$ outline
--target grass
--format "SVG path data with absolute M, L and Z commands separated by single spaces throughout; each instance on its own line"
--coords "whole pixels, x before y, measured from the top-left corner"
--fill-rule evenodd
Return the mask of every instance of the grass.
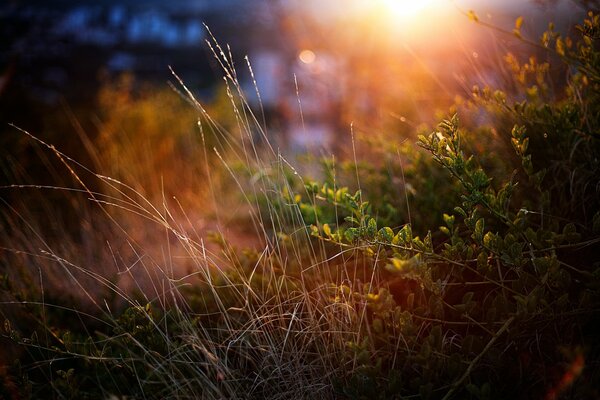
M 174 72 L 178 92 L 198 116 L 197 131 L 187 130 L 189 114 L 179 118 L 153 116 L 152 99 L 134 110 L 133 125 L 153 133 L 172 128 L 172 136 L 157 135 L 142 144 L 120 131 L 129 116 L 118 111 L 132 105 L 128 88 L 104 92 L 105 105 L 116 99 L 120 106 L 102 126 L 100 150 L 94 155 L 96 172 L 26 131 L 20 131 L 63 168 L 51 174 L 70 176 L 65 186 L 16 184 L 4 189 L 35 192 L 25 204 L 4 202 L 6 211 L 1 215 L 4 338 L 17 362 L 0 369 L 0 394 L 8 398 L 176 398 L 456 398 L 594 396 L 598 359 L 594 321 L 598 307 L 598 194 L 593 161 L 597 154 L 597 59 L 585 57 L 596 50 L 584 32 L 579 46 L 562 55 L 566 63 L 575 63 L 585 78 L 572 76 L 563 99 L 532 98 L 521 106 L 508 102 L 501 92 L 476 91 L 461 112 L 419 138 L 421 153 L 410 144 L 381 148 L 385 162 L 360 165 L 353 131 L 348 132 L 351 158 L 325 160 L 320 184 L 309 179 L 301 166 L 272 143 L 260 110 L 253 110 L 241 88 L 230 52 L 213 40 L 208 43 L 224 72 L 229 108 L 220 121 L 212 116 L 210 107 L 199 102 Z M 539 117 L 547 111 L 561 143 L 571 143 L 570 156 L 543 144 Z M 567 164 L 575 194 L 564 217 L 554 214 L 566 204 L 564 187 L 556 184 Z M 508 123 L 516 124 L 509 138 L 473 122 L 482 108 L 499 131 Z M 48 191 L 62 195 L 59 209 L 72 214 L 70 225 L 65 225 L 45 196 Z M 178 115 L 178 103 L 162 94 L 153 100 Z M 597 30 L 598 18 L 591 13 L 582 26 Z M 554 34 L 552 44 L 565 40 Z
M 135 188 L 113 178 L 94 172 L 26 131 L 22 132 L 59 160 L 77 184 L 75 188 L 14 184 L 13 190 L 57 190 L 74 203 L 86 197 L 96 208 L 78 207 L 82 230 L 80 240 L 66 236 L 50 243 L 44 239 L 47 229 L 37 216 L 23 214 L 15 208 L 6 214 L 6 260 L 22 267 L 22 277 L 11 276 L 12 296 L 3 303 L 22 309 L 6 333 L 21 331 L 34 335 L 22 341 L 31 358 L 43 360 L 24 368 L 39 379 L 46 380 L 59 396 L 78 397 L 94 376 L 77 378 L 78 368 L 56 370 L 55 365 L 79 366 L 81 362 L 97 363 L 110 375 L 123 367 L 139 385 L 140 395 L 155 386 L 162 389 L 152 395 L 180 398 L 258 396 L 278 398 L 309 397 L 319 393 L 332 397 L 332 384 L 346 337 L 354 331 L 347 314 L 349 305 L 329 305 L 331 286 L 315 280 L 327 264 L 317 260 L 320 249 L 314 248 L 297 207 L 289 207 L 284 214 L 258 212 L 257 201 L 262 194 L 281 193 L 290 164 L 265 143 L 259 149 L 251 136 L 256 129 L 266 138 L 266 134 L 244 98 L 231 66 L 232 60 L 220 59 L 233 89 L 227 89 L 241 138 L 223 129 L 183 85 L 182 90 L 200 114 L 199 131 L 204 144 L 208 135 L 216 142 L 211 155 L 203 153 L 202 171 L 190 163 L 170 167 L 175 171 L 191 170 L 209 182 L 209 189 L 193 200 L 214 204 L 216 237 L 226 236 L 221 227 L 232 219 L 239 219 L 260 238 L 260 250 L 243 258 L 224 240 L 220 248 L 205 242 L 206 231 L 197 232 L 193 218 L 185 213 L 177 198 L 168 199 L 163 190 L 157 206 L 147 198 L 138 179 Z M 136 154 L 118 156 L 125 165 L 113 165 L 135 179 L 153 167 L 136 162 Z M 290 248 L 270 232 L 281 230 L 282 219 L 299 224 Z M 238 218 L 222 206 L 236 197 L 221 193 L 236 184 L 245 202 L 234 206 L 247 215 Z M 246 171 L 259 171 L 251 186 L 239 178 L 240 164 Z M 301 266 L 311 273 L 288 279 L 286 269 Z M 70 329 L 91 335 L 66 340 L 63 329 Z M 227 179 L 216 175 L 216 162 L 231 174 Z M 134 143 L 124 142 L 123 150 L 137 152 Z M 56 233 L 70 231 L 54 219 Z M 35 322 L 18 318 L 23 314 L 36 316 Z M 217 321 L 205 325 L 200 322 L 218 315 Z M 35 386 L 30 389 L 33 397 L 42 395 Z M 266 210 L 275 208 L 266 195 Z M 105 397 L 112 389 L 97 388 Z M 186 291 L 194 284 L 192 301 Z M 137 340 L 139 331 L 151 337 Z M 311 266 L 304 264 L 306 255 L 312 258 Z M 77 379 L 81 379 L 79 386 L 67 387 Z M 125 390 L 114 377 L 115 388 Z M 97 158 L 112 159 L 101 152 Z M 48 216 L 54 210 L 46 203 Z M 129 169 L 141 165 L 142 172 Z M 154 345 L 167 353 L 159 354 Z M 115 150 L 120 148 L 108 139 Z

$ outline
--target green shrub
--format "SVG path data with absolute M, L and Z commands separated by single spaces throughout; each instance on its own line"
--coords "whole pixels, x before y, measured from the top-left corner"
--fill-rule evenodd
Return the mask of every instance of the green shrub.
M 126 302 L 125 310 L 112 312 L 106 302 L 92 314 L 62 309 L 83 320 L 80 328 L 59 326 L 58 308 L 37 304 L 25 309 L 34 321 L 27 333 L 6 319 L 5 334 L 29 350 L 15 374 L 30 385 L 32 397 L 43 397 L 50 389 L 60 397 L 79 398 L 115 395 L 137 398 L 412 398 L 555 398 L 560 395 L 586 399 L 597 396 L 599 347 L 595 322 L 600 304 L 600 177 L 599 16 L 590 13 L 572 40 L 548 31 L 541 42 L 561 59 L 570 75 L 562 93 L 548 94 L 547 66 L 530 59 L 524 66 L 509 58 L 522 98 L 513 101 L 510 94 L 489 88 L 475 89 L 472 99 L 455 107 L 458 112 L 418 139 L 419 151 L 404 145 L 390 151 L 385 165 L 336 165 L 326 160 L 324 182 L 305 181 L 278 153 L 264 160 L 252 142 L 238 160 L 244 169 L 234 170 L 226 157 L 219 157 L 245 192 L 251 220 L 262 240 L 259 250 L 240 250 L 218 233 L 214 238 L 220 248 L 210 248 L 164 218 L 156 221 L 181 241 L 195 269 L 187 279 L 166 275 L 155 298 L 125 294 L 104 279 L 97 280 Z M 490 126 L 476 126 L 472 113 L 484 113 Z M 244 102 L 233 106 L 238 116 L 251 111 Z M 244 173 L 252 180 L 247 186 L 240 182 Z M 227 74 L 233 85 L 237 84 L 233 74 Z
M 432 189 L 443 208 L 420 208 L 422 201 L 411 205 L 412 222 L 399 229 L 381 223 L 377 209 L 359 200 L 361 195 L 348 195 L 346 189 L 324 187 L 319 191 L 326 205 L 349 211 L 345 222 L 323 220 L 312 228 L 314 235 L 322 240 L 357 249 L 370 257 L 380 284 L 354 294 L 367 305 L 369 323 L 361 327 L 363 335 L 348 346 L 358 366 L 347 378 L 343 391 L 352 398 L 390 398 L 418 394 L 423 398 L 448 398 L 452 396 L 482 398 L 536 398 L 565 390 L 549 372 L 558 369 L 580 382 L 570 389 L 573 396 L 593 396 L 598 349 L 594 343 L 596 310 L 598 305 L 600 193 L 598 184 L 600 147 L 598 138 L 600 113 L 596 99 L 599 85 L 598 16 L 591 13 L 578 29 L 580 37 L 576 42 L 549 31 L 543 38 L 544 47 L 556 46 L 556 51 L 571 73 L 564 93 L 552 101 L 542 98 L 534 87 L 526 87 L 528 99 L 511 102 L 503 91 L 475 88 L 473 104 L 465 112 L 485 106 L 490 122 L 513 121 L 514 127 L 490 147 L 481 148 L 481 128 L 474 132 L 460 126 L 457 115 L 442 122 L 432 134 L 419 136 L 419 144 L 447 174 L 448 186 L 459 184 L 462 193 Z M 417 236 L 411 228 L 433 211 L 443 211 L 443 225 Z M 537 76 L 537 84 L 545 88 L 546 65 L 538 65 L 533 58 L 525 67 L 510 59 L 518 75 L 524 70 Z M 504 147 L 509 142 L 518 156 L 495 159 L 482 153 Z M 583 370 L 584 359 L 590 366 Z

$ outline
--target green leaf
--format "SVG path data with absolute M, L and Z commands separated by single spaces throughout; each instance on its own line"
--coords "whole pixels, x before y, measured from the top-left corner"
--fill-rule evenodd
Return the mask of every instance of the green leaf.
M 473 233 L 473 237 L 476 241 L 481 242 L 482 242 L 483 238 L 483 234 L 485 225 L 484 219 L 483 218 L 479 218 L 475 224 L 475 228 Z
M 527 151 L 529 143 L 529 138 L 524 138 L 521 142 L 520 146 L 520 150 L 523 155 Z
M 406 272 L 420 266 L 422 262 L 420 257 L 418 254 L 408 259 L 401 259 L 396 257 L 390 258 L 391 264 L 387 264 L 386 267 L 390 272 Z
M 576 233 L 576 227 L 574 223 L 569 223 L 564 226 L 563 231 L 562 233 L 565 234 Z
M 343 219 L 347 222 L 349 222 L 353 224 L 359 225 L 359 221 L 355 218 L 351 216 L 347 216 Z
M 360 232 L 358 228 L 348 228 L 344 233 L 344 235 L 347 241 L 351 243 L 353 243 L 359 236 L 359 232 Z
M 487 176 L 483 170 L 479 169 L 473 173 L 472 178 L 473 183 L 477 189 L 481 189 L 486 187 L 489 184 L 490 180 Z
M 410 224 L 405 224 L 398 233 L 397 235 L 400 239 L 402 244 L 406 244 L 411 243 L 413 238 L 412 235 L 412 230 Z
M 512 128 L 511 134 L 513 138 L 521 140 L 522 139 L 525 137 L 526 128 L 524 126 L 520 126 L 516 125 Z
M 577 231 L 576 227 L 574 223 L 569 223 L 563 228 L 563 232 L 564 237 L 567 242 L 572 243 L 576 242 L 580 240 L 581 236 Z
M 431 231 L 428 231 L 427 235 L 425 236 L 424 241 L 425 250 L 429 252 L 433 252 L 433 247 L 432 236 Z
M 477 262 L 478 270 L 483 271 L 487 270 L 488 262 L 488 255 L 485 251 L 481 251 L 478 256 L 477 258 Z
M 393 230 L 389 227 L 384 227 L 379 230 L 378 235 L 380 239 L 381 240 L 386 243 L 391 243 L 394 237 L 394 234 Z
M 375 219 L 374 218 L 370 218 L 368 221 L 368 223 L 366 229 L 367 236 L 372 239 L 373 238 L 374 238 L 377 232 L 377 223 Z
M 369 204 L 369 202 L 365 202 L 367 201 L 363 202 L 360 205 L 359 211 L 360 215 L 366 215 L 368 210 Z
M 387 266 L 389 271 L 394 272 L 401 272 L 404 270 L 405 266 L 409 265 L 409 264 L 408 260 L 404 260 L 400 259 L 393 257 L 395 258 L 391 258 L 392 264 Z
M 454 210 L 455 212 L 463 217 L 467 217 L 467 213 L 465 212 L 463 208 L 459 207 L 455 207 Z
M 497 237 L 494 233 L 490 232 L 488 232 L 484 235 L 483 239 L 483 243 L 485 247 L 493 251 L 496 251 Z
M 313 236 L 318 236 L 319 234 L 319 230 L 317 226 L 313 225 L 310 226 L 311 234 Z
M 452 228 L 455 222 L 455 216 L 453 215 L 449 215 L 445 213 L 443 215 L 443 219 L 446 224 L 449 228 Z

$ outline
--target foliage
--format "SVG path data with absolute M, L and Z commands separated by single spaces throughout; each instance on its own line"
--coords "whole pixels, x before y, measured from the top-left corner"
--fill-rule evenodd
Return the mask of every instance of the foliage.
M 384 281 L 380 288 L 356 294 L 369 305 L 370 323 L 364 327 L 364 339 L 349 344 L 361 366 L 354 371 L 345 392 L 355 398 L 407 396 L 418 393 L 424 398 L 458 395 L 479 398 L 519 396 L 540 398 L 556 384 L 547 373 L 565 358 L 572 366 L 589 356 L 590 367 L 572 393 L 592 395 L 597 349 L 593 343 L 595 310 L 598 304 L 599 255 L 598 250 L 599 193 L 598 187 L 600 144 L 598 140 L 598 87 L 597 15 L 591 13 L 579 30 L 581 37 L 575 44 L 550 30 L 542 39 L 545 47 L 553 39 L 558 55 L 573 70 L 563 96 L 555 101 L 543 100 L 537 85 L 525 88 L 528 98 L 511 104 L 505 92 L 475 88 L 475 103 L 486 105 L 491 120 L 510 119 L 515 123 L 509 138 L 519 161 L 516 166 L 506 157 L 504 171 L 515 168 L 514 173 L 492 177 L 479 153 L 465 151 L 474 135 L 461 129 L 457 115 L 441 123 L 432 134 L 419 136 L 419 143 L 462 189 L 461 197 L 442 197 L 448 213 L 443 214 L 444 224 L 435 232 L 425 232 L 424 238 L 414 235 L 411 223 L 399 229 L 379 224 L 366 203 L 357 201 L 360 195 L 349 196 L 344 188 L 330 189 L 325 186 L 319 190 L 325 203 L 350 211 L 345 223 L 313 225 L 313 234 L 323 240 L 357 248 L 373 259 L 373 265 Z M 538 65 L 533 58 L 523 67 L 510 57 L 518 81 L 525 85 L 525 75 L 533 74 L 542 88 L 548 87 L 544 80 L 548 64 Z M 413 221 L 431 210 L 413 207 Z M 388 389 L 373 392 L 374 387 Z
M 99 306 L 93 314 L 66 309 L 83 321 L 81 328 L 60 326 L 58 310 L 34 303 L 25 311 L 35 320 L 27 333 L 6 319 L 4 334 L 30 350 L 13 374 L 29 384 L 32 397 L 42 397 L 50 390 L 67 399 L 116 395 L 137 398 L 299 398 L 320 396 L 330 398 L 556 398 L 561 395 L 577 398 L 597 397 L 599 348 L 595 323 L 600 305 L 600 163 L 600 128 L 599 17 L 591 12 L 578 29 L 578 38 L 568 39 L 549 29 L 540 44 L 556 53 L 569 75 L 563 93 L 550 93 L 548 65 L 531 59 L 523 65 L 513 56 L 507 58 L 516 83 L 516 95 L 489 88 L 475 88 L 471 100 L 455 106 L 457 113 L 441 122 L 432 132 L 418 136 L 420 150 L 408 151 L 408 144 L 389 151 L 386 165 L 341 163 L 341 174 L 333 162 L 326 160 L 324 182 L 305 180 L 281 156 L 264 163 L 256 147 L 241 157 L 251 181 L 244 195 L 253 210 L 249 219 L 263 237 L 263 248 L 239 250 L 220 234 L 213 235 L 219 251 L 192 237 L 164 218 L 158 223 L 183 243 L 195 269 L 186 279 L 167 275 L 155 297 L 126 295 L 105 280 L 98 279 L 126 302 L 124 309 L 112 312 L 107 304 Z M 234 105 L 236 117 L 250 111 L 246 104 Z M 474 113 L 484 115 L 489 127 L 475 123 Z M 521 18 L 515 28 L 520 36 Z

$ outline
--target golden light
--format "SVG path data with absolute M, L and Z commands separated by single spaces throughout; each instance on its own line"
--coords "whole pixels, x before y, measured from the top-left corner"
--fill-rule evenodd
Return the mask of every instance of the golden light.
M 448 34 L 450 26 L 454 24 L 457 13 L 453 0 L 353 0 L 359 3 L 367 16 L 368 12 L 371 26 L 376 27 L 381 34 L 380 38 L 384 40 L 393 40 L 407 42 L 414 44 L 427 42 L 441 34 Z
M 415 17 L 421 12 L 427 8 L 433 6 L 434 0 L 379 0 L 384 11 L 390 13 L 392 17 L 400 18 L 403 19 Z
M 312 64 L 316 59 L 316 54 L 312 51 L 308 49 L 304 49 L 306 50 L 302 50 L 299 54 L 298 57 L 301 62 L 305 64 Z

